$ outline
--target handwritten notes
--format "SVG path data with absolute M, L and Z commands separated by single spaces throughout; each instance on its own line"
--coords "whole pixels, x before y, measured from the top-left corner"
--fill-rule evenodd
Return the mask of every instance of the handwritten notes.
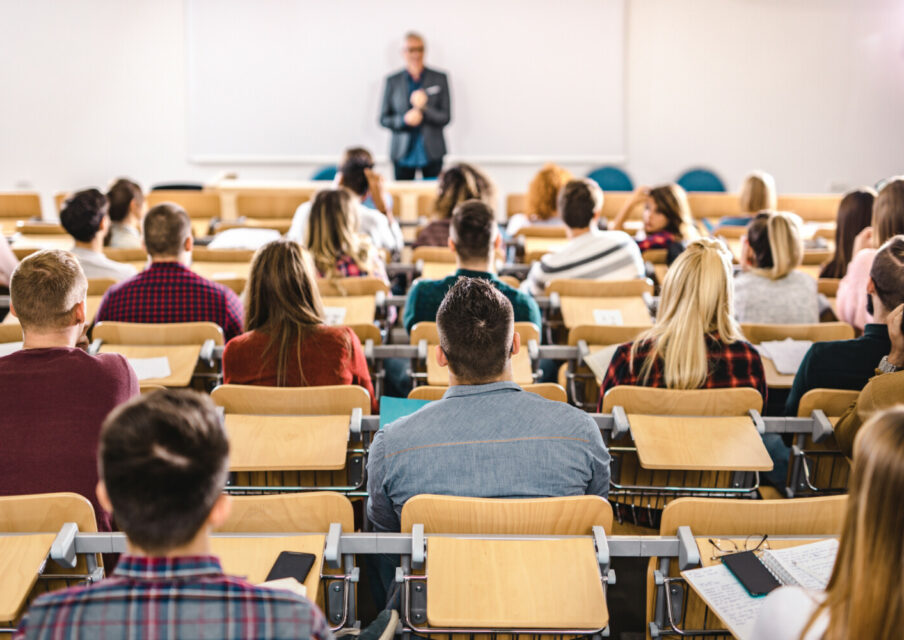
M 168 378 L 172 373 L 169 365 L 169 361 L 167 357 L 140 358 L 129 358 L 128 362 L 135 372 L 139 381 L 151 379 L 161 379 Z
M 796 584 L 807 589 L 822 590 L 826 588 L 833 569 L 838 547 L 838 539 L 829 539 L 820 542 L 764 552 L 762 561 L 786 584 Z M 774 566 L 773 561 L 779 565 L 780 570 Z
M 613 326 L 623 326 L 624 324 L 623 317 L 621 311 L 617 309 L 593 309 L 594 324 L 598 325 Z
M 765 341 L 756 346 L 761 354 L 771 359 L 778 373 L 785 375 L 792 375 L 796 374 L 804 357 L 812 344 L 812 341 L 803 341 L 787 339 L 779 341 Z
M 739 640 L 744 640 L 751 637 L 763 598 L 752 598 L 741 584 L 722 563 L 708 567 L 682 572 L 682 575 L 700 596 Z

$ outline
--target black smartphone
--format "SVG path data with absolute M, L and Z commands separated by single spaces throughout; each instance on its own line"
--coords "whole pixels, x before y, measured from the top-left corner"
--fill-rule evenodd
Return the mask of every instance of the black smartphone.
M 722 556 L 722 562 L 741 583 L 752 597 L 762 597 L 782 585 L 756 555 L 753 551 L 745 551 Z
M 283 551 L 279 555 L 267 576 L 266 581 L 277 580 L 287 578 L 295 578 L 299 583 L 303 583 L 311 569 L 316 558 L 313 554 L 297 552 Z

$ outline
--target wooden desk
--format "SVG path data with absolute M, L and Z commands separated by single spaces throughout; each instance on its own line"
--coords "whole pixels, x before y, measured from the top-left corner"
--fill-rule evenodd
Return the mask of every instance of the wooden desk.
M 514 382 L 520 385 L 533 384 L 533 372 L 526 342 L 524 341 L 520 350 L 512 359 L 512 363 Z M 431 386 L 440 386 L 449 387 L 448 369 L 437 362 L 435 345 L 429 345 L 427 352 L 427 384 Z
M 15 237 L 14 241 L 10 244 L 13 249 L 25 249 L 29 248 L 42 249 L 60 249 L 68 251 L 72 249 L 74 242 L 72 237 L 67 234 L 22 234 Z
M 373 324 L 376 314 L 376 304 L 374 295 L 367 295 L 365 296 L 322 296 L 322 302 L 324 307 L 329 307 L 344 308 L 346 311 L 344 320 L 341 324 L 345 325 L 360 324 Z
M 427 619 L 430 626 L 460 628 L 551 628 L 596 630 L 608 625 L 608 611 L 593 543 L 590 537 L 549 540 L 488 540 L 430 536 L 427 540 L 427 573 L 428 577 Z
M 568 244 L 570 240 L 566 238 L 534 237 L 524 237 L 524 251 L 525 255 L 532 253 L 548 253 L 557 251 Z
M 646 469 L 655 470 L 760 471 L 770 471 L 774 466 L 760 436 L 749 417 L 686 417 L 633 415 L 629 417 L 632 436 L 641 466 Z
M 259 584 L 265 581 L 268 574 L 282 550 L 315 554 L 317 557 L 304 583 L 308 599 L 314 602 L 318 601 L 325 537 L 322 533 L 297 536 L 275 537 L 223 537 L 215 536 L 211 538 L 211 552 L 220 558 L 221 564 L 226 574 L 242 577 L 254 584 Z
M 560 298 L 561 311 L 564 324 L 568 329 L 582 325 L 595 325 L 594 310 L 618 310 L 622 317 L 622 325 L 631 326 L 650 326 L 652 323 L 648 309 L 642 298 L 638 297 L 575 297 L 569 296 Z
M 747 537 L 708 536 L 695 538 L 703 567 L 711 566 L 720 562 L 720 558 L 712 559 L 718 551 L 709 541 L 710 538 L 719 543 L 723 549 L 732 548 L 729 540 L 733 541 L 741 552 L 746 549 Z M 766 548 L 773 549 L 783 549 L 821 541 L 824 538 L 786 538 L 782 539 L 769 537 L 766 541 L 766 545 L 759 547 L 762 549 Z M 761 538 L 762 534 L 749 537 L 751 548 L 757 544 Z
M 141 346 L 110 344 L 102 344 L 100 353 L 118 353 L 128 358 L 143 358 L 168 357 L 171 374 L 168 378 L 157 378 L 141 380 L 140 383 L 146 385 L 159 385 L 169 387 L 185 387 L 189 385 L 197 364 L 201 348 L 201 345 Z
M 424 262 L 420 278 L 428 280 L 440 280 L 454 274 L 457 269 L 457 263 L 433 262 Z
M 781 389 L 790 389 L 794 381 L 795 375 L 780 374 L 776 369 L 774 363 L 771 358 L 766 357 L 761 354 L 761 358 L 768 388 Z
M 25 602 L 44 566 L 56 534 L 38 534 L 34 535 L 0 536 L 0 623 L 14 623 L 21 613 Z
M 345 468 L 349 426 L 349 416 L 270 416 L 226 414 L 225 425 L 230 440 L 230 471 L 286 471 L 309 470 L 337 470 Z
M 250 262 L 220 262 L 194 261 L 191 266 L 192 271 L 204 277 L 215 281 L 219 279 L 245 278 L 246 280 L 250 275 L 250 270 L 251 266 Z

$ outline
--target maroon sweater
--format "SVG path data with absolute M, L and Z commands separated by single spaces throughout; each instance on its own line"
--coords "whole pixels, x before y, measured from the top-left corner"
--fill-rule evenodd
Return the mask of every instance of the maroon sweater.
M 9 495 L 54 492 L 75 492 L 89 499 L 95 508 L 100 531 L 110 531 L 110 517 L 98 504 L 95 490 L 98 479 L 97 450 L 100 428 L 109 411 L 139 392 L 137 377 L 125 358 L 117 354 L 89 355 L 79 348 L 23 349 L 0 359 L 0 495 Z

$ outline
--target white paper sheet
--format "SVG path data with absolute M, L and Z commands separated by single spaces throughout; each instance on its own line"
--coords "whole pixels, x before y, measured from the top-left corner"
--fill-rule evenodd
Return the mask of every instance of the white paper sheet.
M 264 228 L 235 228 L 226 230 L 217 234 L 207 247 L 211 249 L 244 249 L 255 250 L 269 242 L 279 239 L 281 234 L 277 230 Z
M 804 357 L 812 344 L 812 341 L 803 341 L 787 339 L 779 341 L 764 341 L 757 346 L 760 353 L 772 360 L 778 373 L 785 375 L 792 375 L 796 374 Z
M 828 539 L 819 542 L 763 552 L 764 562 L 769 566 L 768 556 L 778 561 L 781 566 L 797 584 L 807 589 L 816 590 L 825 590 L 833 569 L 838 548 L 838 539 Z
M 140 358 L 129 358 L 128 360 L 136 374 L 139 381 L 150 379 L 160 379 L 169 377 L 171 373 L 169 362 L 167 357 Z
M 623 318 L 620 310 L 614 309 L 593 309 L 594 324 L 598 325 L 613 326 L 624 326 Z
M 709 567 L 685 571 L 681 574 L 731 631 L 738 640 L 745 640 L 751 637 L 759 611 L 764 599 L 751 597 L 741 584 L 724 565 L 720 563 Z
M 619 345 L 609 345 L 601 348 L 597 351 L 589 355 L 584 357 L 584 362 L 591 370 L 599 384 L 601 384 L 605 376 L 615 352 Z
M 23 345 L 23 342 L 11 342 L 9 343 L 4 343 L 0 344 L 0 357 L 6 356 L 17 351 L 21 349 Z
M 327 306 L 324 307 L 325 319 L 325 324 L 333 326 L 343 325 L 346 315 L 346 307 L 333 307 Z

